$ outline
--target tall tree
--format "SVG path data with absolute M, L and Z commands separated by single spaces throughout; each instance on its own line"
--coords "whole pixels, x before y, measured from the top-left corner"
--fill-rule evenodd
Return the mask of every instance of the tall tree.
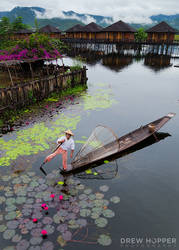
M 0 27 L 0 35 L 3 36 L 7 35 L 11 30 L 11 24 L 9 18 L 5 17 L 3 17 L 1 18 Z
M 141 42 L 146 40 L 147 36 L 147 34 L 144 29 L 145 28 L 139 28 L 135 34 L 135 39 L 137 42 Z
M 12 23 L 12 29 L 13 31 L 17 31 L 23 29 L 27 29 L 28 27 L 29 26 L 23 23 L 23 18 L 19 16 L 20 17 L 16 17 L 16 18 Z

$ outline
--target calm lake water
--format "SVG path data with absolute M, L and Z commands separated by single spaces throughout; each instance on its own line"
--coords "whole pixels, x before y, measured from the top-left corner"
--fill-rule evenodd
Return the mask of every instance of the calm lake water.
M 11 214 L 9 218 L 5 217 L 8 211 L 21 211 L 28 208 L 32 211 L 35 201 L 38 205 L 41 201 L 25 199 L 17 204 L 6 199 L 14 197 L 13 186 L 21 183 L 18 178 L 22 181 L 23 177 L 14 177 L 11 170 L 16 159 L 0 169 L 2 177 L 7 174 L 13 176 L 6 182 L 2 179 L 1 197 L 5 197 L 1 212 L 3 216 L 2 221 L 4 228 L 0 227 L 3 247 L 18 245 L 19 249 L 48 249 L 45 243 L 49 243 L 49 249 L 77 249 L 81 250 L 88 249 L 156 249 L 178 249 L 178 241 L 175 245 L 154 243 L 156 238 L 170 238 L 179 239 L 179 231 L 178 227 L 179 213 L 178 207 L 179 203 L 179 156 L 178 152 L 179 144 L 179 69 L 173 66 L 179 63 L 179 59 L 170 59 L 171 66 L 159 68 L 154 62 L 151 67 L 147 65 L 145 58 L 138 60 L 131 57 L 114 58 L 105 58 L 87 63 L 88 87 L 87 93 L 80 97 L 76 98 L 74 103 L 65 103 L 61 111 L 51 118 L 44 116 L 42 120 L 46 127 L 52 128 L 55 124 L 61 126 L 60 119 L 64 120 L 62 115 L 79 117 L 75 127 L 71 127 L 75 133 L 76 147 L 76 153 L 81 146 L 80 140 L 84 141 L 98 124 L 109 126 L 119 137 L 124 134 L 161 117 L 170 112 L 175 112 L 176 116 L 160 130 L 171 135 L 163 140 L 121 158 L 111 163 L 105 164 L 99 167 L 100 171 L 107 171 L 110 167 L 114 173 L 117 165 L 118 172 L 112 175 L 110 179 L 104 177 L 92 178 L 87 173 L 80 176 L 69 177 L 74 181 L 74 188 L 81 182 L 86 188 L 82 196 L 73 196 L 80 205 L 80 209 L 87 209 L 82 211 L 86 214 L 71 215 L 71 219 L 84 219 L 80 225 L 85 224 L 82 231 L 77 232 L 77 238 L 72 238 L 74 242 L 68 242 L 64 247 L 61 239 L 61 245 L 56 241 L 60 234 L 64 237 L 64 232 L 57 229 L 58 223 L 50 222 L 52 234 L 49 233 L 48 238 L 42 241 L 38 234 L 33 236 L 32 232 L 34 225 L 29 225 L 25 234 L 17 227 L 10 227 L 8 221 L 14 221 L 16 217 Z M 36 192 L 42 192 L 41 186 L 37 187 L 29 181 L 34 179 L 41 184 L 46 179 L 38 169 L 44 158 L 56 146 L 52 144 L 49 149 L 35 152 L 27 158 L 32 162 L 32 166 L 23 173 L 27 181 L 21 182 L 27 184 L 25 193 L 19 196 L 34 198 Z M 97 221 L 90 217 L 90 209 L 96 212 L 93 203 L 85 204 L 88 199 L 84 194 L 89 195 L 91 188 L 91 194 L 96 195 L 90 199 L 104 199 L 102 215 L 99 215 L 107 220 Z M 0 142 L 3 146 L 10 140 L 15 143 L 19 135 L 17 130 L 4 136 Z M 45 168 L 49 174 L 59 168 L 59 157 L 55 157 Z M 49 206 L 49 214 L 39 218 L 39 222 L 46 216 L 54 219 L 56 205 Z M 32 134 L 32 128 L 40 124 L 38 120 L 34 123 L 19 129 Z M 71 239 L 71 233 L 76 232 L 75 226 L 68 229 L 66 237 Z M 23 219 L 18 223 L 22 225 L 22 220 L 31 218 L 31 211 L 22 215 Z M 32 143 L 33 139 L 25 135 L 24 144 Z M 27 163 L 25 152 L 20 163 L 23 167 Z M 44 191 L 48 185 L 48 192 L 55 191 L 49 188 L 54 185 L 45 182 Z M 131 238 L 141 238 L 142 243 L 130 242 Z M 29 172 L 35 172 L 35 176 L 28 181 L 27 177 Z M 65 64 L 74 64 L 71 58 L 65 58 Z M 111 197 L 120 197 L 120 202 L 111 202 Z M 38 225 L 41 230 L 48 222 Z M 71 126 L 69 119 L 64 127 Z M 31 243 L 29 244 L 22 242 L 23 238 Z M 12 188 L 3 190 L 7 184 Z M 8 144 L 7 151 L 14 147 Z M 16 233 L 21 239 L 13 238 Z M 109 209 L 109 215 L 104 213 Z M 46 132 L 47 141 L 49 131 Z M 128 244 L 124 241 L 128 238 Z M 51 141 L 56 142 L 53 137 Z M 63 221 L 61 224 L 69 223 Z M 152 238 L 154 244 L 150 243 Z M 45 199 L 47 203 L 51 201 Z M 84 203 L 79 203 L 78 199 Z M 6 232 L 9 227 L 10 232 Z M 2 157 L 4 156 L 3 148 Z M 12 206 L 16 206 L 16 210 Z

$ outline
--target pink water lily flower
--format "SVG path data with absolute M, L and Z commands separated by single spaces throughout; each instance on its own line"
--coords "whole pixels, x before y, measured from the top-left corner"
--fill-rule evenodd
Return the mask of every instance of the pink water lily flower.
M 42 230 L 41 233 L 44 237 L 45 236 L 47 235 L 47 231 L 46 230 Z
M 50 197 L 53 198 L 55 197 L 55 194 L 51 194 Z
M 59 198 L 59 200 L 63 200 L 63 195 L 60 195 Z
M 44 208 L 48 205 L 45 203 L 44 203 L 40 206 L 43 208 Z
M 43 208 L 45 209 L 43 210 L 46 210 L 47 212 L 48 208 L 47 206 Z
M 36 223 L 37 223 L 37 218 L 33 218 L 33 222 Z

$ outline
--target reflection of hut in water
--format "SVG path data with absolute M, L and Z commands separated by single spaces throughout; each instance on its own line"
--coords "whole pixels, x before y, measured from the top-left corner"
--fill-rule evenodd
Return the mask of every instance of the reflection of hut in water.
M 159 55 L 153 54 L 149 54 L 145 56 L 144 64 L 147 66 L 148 66 L 155 71 L 157 71 L 171 66 L 172 64 L 170 63 L 171 57 L 172 56 L 166 55 Z
M 114 54 L 110 54 L 105 56 L 102 58 L 102 64 L 111 69 L 112 70 L 117 71 L 117 72 L 131 64 L 132 64 L 132 56 L 130 55 L 120 55 Z
M 84 58 L 84 62 L 87 63 L 87 64 L 92 66 L 97 64 L 101 59 L 103 55 L 103 54 L 100 53 L 95 51 L 87 50 L 78 49 L 74 50 L 69 50 L 67 53 L 68 56 L 72 58 L 77 58 L 75 57 L 79 56 L 82 58 L 82 62 Z
M 12 40 L 18 40 L 27 38 L 34 32 L 32 30 L 26 29 L 22 29 L 14 32 L 12 32 L 14 33 L 10 36 Z
M 97 37 L 97 33 L 102 30 L 102 27 L 93 22 L 91 22 L 91 23 L 83 27 L 82 32 L 82 38 L 85 39 L 91 39 L 89 40 L 93 39 L 96 39 Z
M 84 26 L 83 26 L 79 24 L 76 25 L 67 30 L 66 31 L 66 38 L 68 38 L 81 39 L 82 35 L 82 31 Z
M 61 36 L 61 31 L 57 28 L 51 25 L 47 25 L 39 29 L 39 32 L 50 36 L 52 38 L 60 38 Z
M 103 31 L 98 32 L 97 37 L 98 39 L 102 39 L 112 41 L 110 42 L 117 41 L 126 41 L 130 42 L 135 40 L 134 35 L 134 33 L 137 31 L 132 27 L 130 26 L 126 23 L 120 20 L 120 21 L 117 22 L 103 29 L 101 30 Z
M 174 38 L 174 36 L 177 31 L 165 22 L 164 21 L 147 30 L 145 31 L 148 33 L 148 37 L 147 40 L 153 42 L 160 42 L 158 43 L 165 42 L 173 42 Z

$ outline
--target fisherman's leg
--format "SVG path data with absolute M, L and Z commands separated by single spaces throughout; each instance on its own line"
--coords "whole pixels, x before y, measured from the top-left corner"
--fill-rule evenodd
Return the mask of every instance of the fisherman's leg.
M 55 152 L 46 157 L 45 162 L 48 162 L 52 160 L 56 155 L 60 153 L 59 151 L 59 147 Z
M 67 170 L 67 151 L 65 150 L 64 149 L 62 153 L 62 157 L 63 169 L 66 170 Z

